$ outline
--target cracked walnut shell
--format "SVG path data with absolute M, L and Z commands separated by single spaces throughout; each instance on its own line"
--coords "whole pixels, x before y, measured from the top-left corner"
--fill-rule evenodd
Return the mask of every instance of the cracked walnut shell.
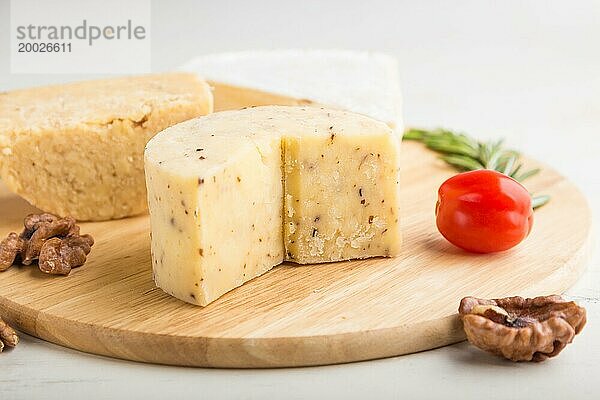
M 586 321 L 586 310 L 575 303 L 564 300 L 561 296 L 553 295 L 528 299 L 520 297 L 511 297 L 491 300 L 468 297 L 463 298 L 459 307 L 459 315 L 463 322 L 465 332 L 469 342 L 481 349 L 504 357 L 513 361 L 532 361 L 539 362 L 559 354 L 566 345 L 572 342 L 574 336 L 582 330 Z

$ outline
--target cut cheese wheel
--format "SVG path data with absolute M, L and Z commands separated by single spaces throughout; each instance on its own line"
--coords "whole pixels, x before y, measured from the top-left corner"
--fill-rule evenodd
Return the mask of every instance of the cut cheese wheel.
M 399 204 L 399 140 L 386 124 L 358 114 L 314 107 L 293 107 L 271 106 L 217 113 L 178 124 L 158 134 L 146 145 L 145 164 L 152 232 L 152 254 L 155 283 L 166 292 L 192 304 L 206 305 L 228 291 L 265 272 L 285 260 L 301 263 L 329 262 L 357 258 L 398 255 L 400 249 Z
M 200 56 L 183 65 L 180 70 L 194 72 L 209 80 L 214 91 L 216 111 L 263 105 L 298 105 L 315 103 L 363 114 L 385 122 L 401 134 L 403 129 L 400 92 L 397 62 L 392 56 L 379 53 L 340 50 L 275 50 L 271 51 L 249 51 L 217 54 Z
M 138 214 L 147 209 L 143 169 L 143 150 L 147 141 L 158 132 L 176 123 L 211 112 L 213 105 L 209 85 L 192 74 L 174 73 L 82 82 L 21 90 L 0 94 L 0 177 L 9 188 L 40 209 L 59 215 L 70 215 L 80 220 L 107 220 Z

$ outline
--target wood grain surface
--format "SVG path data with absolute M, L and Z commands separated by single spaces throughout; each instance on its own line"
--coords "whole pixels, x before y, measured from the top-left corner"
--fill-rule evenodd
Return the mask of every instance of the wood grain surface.
M 585 199 L 571 183 L 548 167 L 528 183 L 529 190 L 552 195 L 552 202 L 536 212 L 532 234 L 515 249 L 500 254 L 486 255 L 467 254 L 447 243 L 435 229 L 434 210 L 437 187 L 453 173 L 431 153 L 415 143 L 403 143 L 402 192 L 402 221 L 404 232 L 404 251 L 401 257 L 301 266 L 284 264 L 236 289 L 204 308 L 187 304 L 165 294 L 152 283 L 148 216 L 142 216 L 114 221 L 82 224 L 82 233 L 92 233 L 96 241 L 87 263 L 65 277 L 44 275 L 34 266 L 13 267 L 0 275 L 0 313 L 21 330 L 52 342 L 91 353 L 146 362 L 194 366 L 227 367 L 274 367 L 331 364 L 386 357 L 429 349 L 463 340 L 464 336 L 456 314 L 459 301 L 463 296 L 498 297 L 512 295 L 534 296 L 561 292 L 573 284 L 581 273 L 590 248 L 591 214 Z M 22 217 L 36 210 L 2 187 L 0 191 L 0 235 L 22 230 Z M 528 166 L 539 164 L 529 159 Z

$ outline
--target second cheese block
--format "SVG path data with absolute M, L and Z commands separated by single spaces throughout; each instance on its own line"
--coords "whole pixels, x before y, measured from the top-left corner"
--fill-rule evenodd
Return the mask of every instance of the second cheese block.
M 206 305 L 226 292 L 263 273 L 286 259 L 300 263 L 325 262 L 356 258 L 397 255 L 400 247 L 398 212 L 399 197 L 398 188 L 399 144 L 392 130 L 385 124 L 358 114 L 310 107 L 271 106 L 217 113 L 178 124 L 160 133 L 147 144 L 145 155 L 146 178 L 151 219 L 153 269 L 156 284 L 168 293 L 190 303 Z
M 145 212 L 147 206 L 143 170 L 143 149 L 148 140 L 158 132 L 176 123 L 212 112 L 213 103 L 209 85 L 191 74 L 179 73 L 160 74 L 90 81 L 20 90 L 0 94 L 0 176 L 9 188 L 38 208 L 61 216 L 70 215 L 80 220 L 103 220 L 120 218 Z
M 288 49 L 278 50 L 244 51 L 203 55 L 193 59 L 179 69 L 196 73 L 210 82 L 215 98 L 215 110 L 219 111 L 259 105 L 299 105 L 312 103 L 359 113 L 386 122 L 400 135 L 404 132 L 401 111 L 401 98 L 397 60 L 390 55 L 374 52 L 328 49 Z

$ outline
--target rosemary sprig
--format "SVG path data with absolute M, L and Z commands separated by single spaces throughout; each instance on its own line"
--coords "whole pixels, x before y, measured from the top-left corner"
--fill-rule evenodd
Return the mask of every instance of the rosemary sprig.
M 403 139 L 422 142 L 428 148 L 441 154 L 440 158 L 450 165 L 461 171 L 469 171 L 481 169 L 492 169 L 505 174 L 520 182 L 535 175 L 540 172 L 539 168 L 525 170 L 520 160 L 520 154 L 516 151 L 505 148 L 502 140 L 489 142 L 478 141 L 469 136 L 443 129 L 428 130 L 416 129 L 409 129 L 403 134 Z M 542 195 L 540 196 L 532 196 L 532 205 L 534 209 L 542 206 L 550 200 L 550 196 Z

